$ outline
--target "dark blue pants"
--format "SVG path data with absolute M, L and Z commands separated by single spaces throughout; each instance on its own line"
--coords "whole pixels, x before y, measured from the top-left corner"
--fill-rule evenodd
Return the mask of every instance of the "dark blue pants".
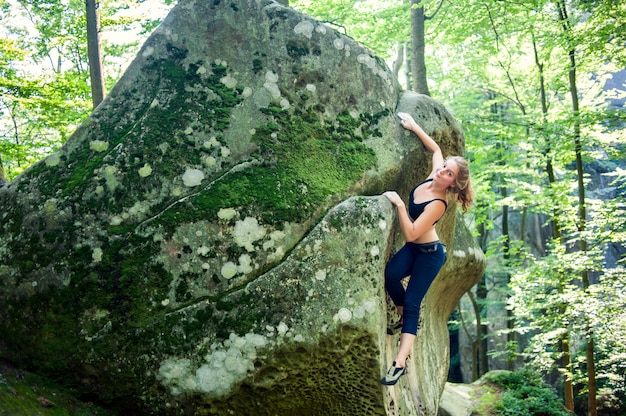
M 429 288 L 445 262 L 447 258 L 444 245 L 438 242 L 424 244 L 406 243 L 388 262 L 385 271 L 385 288 L 396 306 L 403 306 L 403 317 L 402 333 L 416 334 L 419 321 L 419 315 L 421 303 Z M 401 280 L 410 274 L 410 279 L 405 290 Z

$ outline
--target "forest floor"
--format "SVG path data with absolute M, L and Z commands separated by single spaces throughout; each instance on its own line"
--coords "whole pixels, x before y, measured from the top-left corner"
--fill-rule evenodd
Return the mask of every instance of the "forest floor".
M 0 416 L 115 416 L 115 413 L 92 404 L 78 400 L 73 396 L 71 391 L 65 389 L 39 376 L 16 368 L 5 362 L 0 362 Z

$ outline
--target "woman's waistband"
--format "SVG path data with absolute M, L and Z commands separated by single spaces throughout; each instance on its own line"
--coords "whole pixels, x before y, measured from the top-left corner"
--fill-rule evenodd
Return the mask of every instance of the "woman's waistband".
M 445 244 L 441 243 L 440 240 L 436 240 L 436 241 L 424 243 L 420 243 L 410 242 L 409 244 L 420 247 L 431 247 L 436 246 L 441 244 L 441 245 L 445 247 Z
M 416 249 L 422 252 L 426 253 L 430 253 L 435 252 L 440 248 L 445 254 L 446 250 L 446 246 L 438 240 L 436 241 L 425 243 L 417 243 L 411 242 L 407 243 L 414 247 Z

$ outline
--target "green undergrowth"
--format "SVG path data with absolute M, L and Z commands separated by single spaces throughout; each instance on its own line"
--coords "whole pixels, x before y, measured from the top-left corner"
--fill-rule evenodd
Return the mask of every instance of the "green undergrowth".
M 82 401 L 74 397 L 71 391 L 52 383 L 48 380 L 37 375 L 20 370 L 7 363 L 0 362 L 0 416 L 32 416 L 36 415 L 47 416 L 114 416 L 117 414 L 88 402 Z
M 541 416 L 570 416 L 562 401 L 551 387 L 541 380 L 541 376 L 525 368 L 514 372 L 504 371 L 491 372 L 483 376 L 480 398 L 477 407 L 480 415 L 517 416 L 526 416 L 530 415 Z

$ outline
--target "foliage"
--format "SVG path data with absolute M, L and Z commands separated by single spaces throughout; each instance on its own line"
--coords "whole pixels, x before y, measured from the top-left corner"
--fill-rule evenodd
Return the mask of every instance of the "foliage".
M 525 416 L 530 415 L 553 416 L 567 416 L 571 414 L 564 407 L 562 402 L 548 385 L 541 381 L 540 377 L 534 372 L 528 369 L 522 369 L 515 372 L 502 372 L 490 373 L 485 376 L 486 380 L 505 389 L 501 396 L 501 400 L 496 405 L 493 410 L 497 414 L 503 416 Z
M 0 20 L 7 23 L 0 31 L 0 159 L 11 179 L 35 162 L 58 149 L 89 113 L 91 109 L 84 3 L 79 1 L 41 0 L 31 1 L 18 0 L 4 3 L 0 11 Z M 110 88 L 120 76 L 125 64 L 136 50 L 142 35 L 138 18 L 128 14 L 126 10 L 137 6 L 122 0 L 112 0 L 101 3 L 104 58 L 106 83 Z M 118 31 L 133 31 L 139 35 L 128 34 L 121 43 L 111 39 L 111 33 Z
M 404 42 L 410 35 L 409 3 L 402 0 L 386 0 L 382 1 L 362 0 L 329 0 L 325 1 L 305 0 L 291 0 L 290 6 L 323 22 L 327 22 L 349 36 L 375 51 L 380 56 L 384 58 L 389 57 L 397 42 Z

